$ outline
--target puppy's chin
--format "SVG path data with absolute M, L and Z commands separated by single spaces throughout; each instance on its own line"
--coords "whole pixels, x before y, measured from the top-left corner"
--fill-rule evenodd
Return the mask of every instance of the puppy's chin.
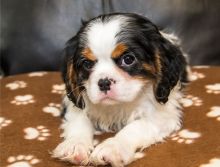
M 116 99 L 117 98 L 109 97 L 100 97 L 96 99 L 93 98 L 92 100 L 90 97 L 90 100 L 93 104 L 98 105 L 103 105 L 107 106 L 110 105 L 108 106 L 120 104 L 122 102 Z
M 114 105 L 119 104 L 119 101 L 116 100 L 111 98 L 106 97 L 106 98 L 101 99 L 99 102 L 99 104 L 104 105 Z

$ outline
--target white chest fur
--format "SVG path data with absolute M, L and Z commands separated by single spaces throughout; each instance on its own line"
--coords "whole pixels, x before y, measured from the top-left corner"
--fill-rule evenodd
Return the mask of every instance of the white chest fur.
M 86 112 L 89 118 L 93 124 L 96 130 L 100 131 L 111 132 L 116 132 L 123 128 L 126 125 L 134 120 L 143 119 L 147 122 L 154 122 L 163 128 L 167 127 L 163 125 L 166 125 L 167 121 L 173 121 L 175 125 L 178 124 L 180 127 L 180 122 L 181 112 L 178 100 L 181 96 L 180 92 L 177 88 L 172 91 L 169 97 L 169 101 L 165 104 L 159 104 L 155 99 L 151 88 L 147 88 L 139 97 L 137 97 L 135 101 L 129 103 L 118 105 L 105 106 L 99 105 L 93 105 L 91 104 L 87 107 Z

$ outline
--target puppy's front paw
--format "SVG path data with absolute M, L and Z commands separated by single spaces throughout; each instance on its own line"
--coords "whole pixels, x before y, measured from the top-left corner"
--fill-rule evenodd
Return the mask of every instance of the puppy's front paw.
M 87 165 L 89 161 L 89 156 L 93 148 L 93 146 L 92 145 L 82 141 L 83 140 L 70 139 L 66 139 L 68 140 L 65 140 L 57 146 L 53 152 L 53 155 L 51 155 L 55 158 L 58 158 L 65 161 L 68 161 L 74 164 L 79 165 Z
M 110 164 L 114 167 L 122 167 L 125 165 L 126 165 L 132 161 L 134 156 L 134 153 L 125 147 L 114 138 L 109 138 L 102 143 L 97 146 L 92 153 L 90 157 L 90 163 L 94 165 L 103 165 Z

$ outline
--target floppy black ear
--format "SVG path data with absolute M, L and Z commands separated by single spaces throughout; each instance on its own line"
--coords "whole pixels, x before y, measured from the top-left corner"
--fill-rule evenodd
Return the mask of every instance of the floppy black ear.
M 161 36 L 160 40 L 161 41 L 157 42 L 158 47 L 157 52 L 155 55 L 155 59 L 157 72 L 157 78 L 156 83 L 154 87 L 154 92 L 156 100 L 160 103 L 166 103 L 168 100 L 169 95 L 172 89 L 174 88 L 178 81 L 182 79 L 183 75 L 185 75 L 186 71 L 185 72 L 186 66 L 186 61 L 180 49 L 169 41 L 163 37 Z
M 68 98 L 74 103 L 76 107 L 83 109 L 85 107 L 85 103 L 83 99 L 83 97 L 81 93 L 82 92 L 84 88 L 82 87 L 81 82 L 79 78 L 79 74 L 78 70 L 76 66 L 77 62 L 78 57 L 79 59 L 78 50 L 78 38 L 79 37 L 75 36 L 68 41 L 64 50 L 64 61 L 63 65 L 62 74 L 66 87 L 66 90 Z

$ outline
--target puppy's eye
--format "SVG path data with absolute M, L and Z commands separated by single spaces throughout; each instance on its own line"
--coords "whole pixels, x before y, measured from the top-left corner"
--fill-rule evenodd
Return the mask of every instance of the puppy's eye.
M 84 60 L 82 64 L 84 69 L 89 70 L 94 66 L 94 62 L 88 60 Z
M 136 59 L 134 55 L 130 54 L 126 54 L 122 57 L 121 66 L 129 66 L 133 65 L 136 61 Z

